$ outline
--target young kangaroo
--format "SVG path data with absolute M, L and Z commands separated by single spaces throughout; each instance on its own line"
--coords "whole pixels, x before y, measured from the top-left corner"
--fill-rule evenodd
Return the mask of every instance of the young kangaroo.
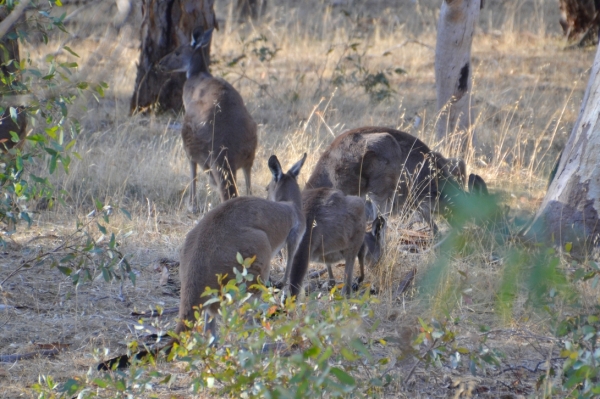
M 208 212 L 188 234 L 182 250 L 180 262 L 181 294 L 179 313 L 179 322 L 175 331 L 180 332 L 186 329 L 184 320 L 194 320 L 194 307 L 203 303 L 209 298 L 200 298 L 206 286 L 213 288 L 219 288 L 216 274 L 226 274 L 233 279 L 233 267 L 240 267 L 236 260 L 238 251 L 244 258 L 257 256 L 248 271 L 266 282 L 269 278 L 271 258 L 286 244 L 289 268 L 299 243 L 305 231 L 305 219 L 302 211 L 301 194 L 297 181 L 297 177 L 306 158 L 306 153 L 303 158 L 295 164 L 284 174 L 276 156 L 271 156 L 268 162 L 273 178 L 268 188 L 268 199 L 252 197 L 240 197 L 224 202 Z M 215 316 L 218 310 L 218 304 L 214 303 L 206 309 L 207 327 L 215 338 L 217 337 Z
M 257 145 L 257 126 L 248 112 L 240 95 L 231 84 L 220 78 L 214 77 L 209 73 L 204 54 L 203 48 L 209 45 L 213 30 L 203 31 L 203 27 L 197 27 L 193 32 L 191 44 L 181 46 L 158 62 L 161 69 L 176 72 L 187 71 L 187 79 L 183 89 L 183 102 L 186 111 L 182 128 L 183 146 L 190 161 L 191 177 L 190 207 L 193 213 L 198 211 L 196 192 L 197 168 L 199 164 L 204 171 L 209 171 L 209 178 L 212 185 L 217 187 L 222 202 L 239 195 L 236 183 L 236 171 L 241 168 L 245 177 L 247 194 L 251 195 L 251 172 Z
M 464 195 L 464 190 L 449 170 L 446 159 L 431 150 L 419 139 L 407 133 L 384 127 L 363 127 L 345 132 L 336 138 L 322 155 L 306 184 L 306 188 L 328 187 L 341 189 L 346 195 L 370 196 L 383 214 L 389 213 L 394 206 L 400 209 L 406 206 L 418 209 L 435 233 L 438 229 L 431 216 L 439 198 L 444 204 L 443 210 L 451 210 L 459 196 Z
M 330 284 L 335 285 L 331 264 L 345 259 L 344 293 L 349 295 L 352 289 L 352 278 L 355 261 L 364 242 L 366 218 L 365 213 L 365 199 L 354 196 L 345 196 L 341 190 L 326 188 L 318 188 L 316 189 L 305 189 L 302 193 L 302 200 L 303 208 L 306 218 L 306 230 L 292 263 L 291 273 L 284 276 L 284 286 L 290 277 L 290 294 L 295 297 L 299 294 L 310 261 L 326 263 L 329 272 Z M 364 277 L 364 255 L 359 260 L 361 271 L 360 282 Z

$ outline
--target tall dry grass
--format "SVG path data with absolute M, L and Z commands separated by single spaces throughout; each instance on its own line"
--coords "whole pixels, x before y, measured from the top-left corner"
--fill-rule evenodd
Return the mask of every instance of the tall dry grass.
M 435 143 L 434 49 L 439 2 L 431 0 L 393 1 L 342 1 L 308 0 L 300 2 L 283 1 L 272 4 L 262 21 L 241 23 L 234 18 L 233 1 L 216 3 L 221 29 L 213 35 L 213 74 L 227 79 L 239 90 L 258 125 L 259 146 L 253 171 L 253 192 L 260 195 L 271 177 L 265 161 L 274 153 L 287 165 L 307 151 L 308 155 L 300 180 L 302 186 L 323 151 L 342 130 L 368 125 L 392 126 L 413 134 L 449 157 L 458 154 L 454 143 Z M 185 204 L 189 189 L 188 168 L 179 133 L 182 115 L 128 116 L 139 51 L 139 19 L 118 34 L 99 21 L 93 7 L 79 11 L 68 24 L 71 34 L 56 33 L 48 46 L 29 43 L 21 50 L 41 65 L 46 54 L 66 43 L 82 57 L 77 60 L 64 51 L 59 57 L 80 62 L 79 77 L 93 82 L 106 81 L 111 87 L 99 101 L 89 97 L 70 109 L 84 127 L 76 147 L 83 159 L 72 164 L 70 174 L 51 177 L 53 183 L 70 193 L 66 206 L 58 205 L 54 210 L 36 215 L 34 230 L 44 233 L 51 226 L 64 233 L 75 218 L 87 214 L 94 198 L 129 209 L 134 219 L 116 217 L 109 228 L 119 234 L 134 232 L 123 243 L 123 251 L 130 253 L 148 291 L 156 281 L 154 270 L 146 267 L 163 255 L 177 259 L 177 250 L 196 218 L 187 214 Z M 564 41 L 558 34 L 558 5 L 544 0 L 488 1 L 483 9 L 473 44 L 473 128 L 483 145 L 469 156 L 468 169 L 481 175 L 512 209 L 512 215 L 524 218 L 534 210 L 543 196 L 550 170 L 575 121 L 593 57 L 593 50 L 564 51 Z M 439 285 L 425 296 L 393 296 L 399 281 L 410 269 L 417 268 L 417 288 L 428 268 L 435 267 L 438 258 L 434 251 L 412 252 L 403 234 L 412 219 L 412 229 L 419 228 L 418 219 L 402 214 L 389 221 L 386 255 L 378 267 L 370 272 L 369 280 L 382 289 L 376 314 L 381 321 L 381 335 L 399 334 L 415 325 L 416 317 L 437 314 L 469 319 L 468 325 L 531 325 L 519 299 L 510 320 L 500 320 L 493 307 L 503 265 L 495 257 L 497 248 L 474 231 L 461 256 L 448 260 L 437 276 Z M 376 103 L 358 82 L 363 75 L 386 70 L 392 96 Z M 218 195 L 211 190 L 204 176 L 200 176 L 200 197 L 208 208 L 218 202 Z M 24 242 L 30 233 L 23 231 L 13 237 Z M 132 288 L 129 296 L 135 300 L 140 291 Z M 158 299 L 144 297 L 146 306 Z M 77 306 L 64 310 L 75 315 Z M 281 269 L 281 260 L 275 261 L 275 270 Z M 341 77 L 347 83 L 336 86 Z M 176 297 L 166 301 L 176 305 Z M 394 73 L 398 67 L 407 73 Z M 110 6 L 103 13 L 115 12 Z

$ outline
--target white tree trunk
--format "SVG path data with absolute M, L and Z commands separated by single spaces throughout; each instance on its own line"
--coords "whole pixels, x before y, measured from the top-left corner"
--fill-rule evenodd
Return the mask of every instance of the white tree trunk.
M 466 144 L 466 135 L 469 131 L 471 120 L 471 98 L 470 94 L 472 85 L 471 48 L 475 25 L 479 16 L 481 5 L 481 0 L 443 0 L 441 8 L 438 26 L 435 56 L 435 71 L 437 102 L 437 110 L 441 112 L 436 131 L 436 138 L 441 141 L 446 138 L 449 133 L 458 132 L 463 132 L 462 145 Z
M 569 242 L 572 243 L 573 254 L 583 254 L 593 246 L 597 246 L 600 235 L 600 222 L 599 217 L 600 205 L 600 47 L 598 48 L 588 84 L 577 121 L 562 153 L 557 171 L 545 197 L 531 225 L 525 233 L 526 237 L 546 241 L 562 246 Z

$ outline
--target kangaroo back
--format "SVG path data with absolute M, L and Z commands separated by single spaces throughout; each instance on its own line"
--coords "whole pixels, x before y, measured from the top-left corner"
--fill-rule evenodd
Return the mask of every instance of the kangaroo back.
M 342 260 L 346 261 L 344 292 L 349 295 L 351 289 L 354 264 L 363 240 L 366 220 L 365 215 L 365 200 L 355 196 L 346 196 L 339 190 L 327 188 L 319 188 L 317 189 L 305 189 L 302 194 L 303 209 L 306 216 L 306 231 L 294 258 L 292 265 L 290 281 L 290 291 L 292 296 L 297 296 L 301 288 L 310 260 L 327 264 L 330 271 L 331 264 Z
M 439 198 L 443 193 L 448 198 L 454 197 L 464 190 L 464 161 L 457 162 L 456 167 L 451 167 L 453 162 L 434 152 L 423 142 L 410 134 L 389 128 L 381 127 L 364 127 L 345 132 L 336 138 L 320 158 L 306 186 L 311 188 L 322 187 L 338 188 L 347 194 L 363 196 L 367 194 L 373 199 L 380 211 L 386 214 L 392 209 L 392 202 L 397 211 L 406 207 L 419 209 L 434 231 L 436 227 L 431 216 Z M 451 201 L 447 201 L 450 205 L 444 209 L 451 209 Z

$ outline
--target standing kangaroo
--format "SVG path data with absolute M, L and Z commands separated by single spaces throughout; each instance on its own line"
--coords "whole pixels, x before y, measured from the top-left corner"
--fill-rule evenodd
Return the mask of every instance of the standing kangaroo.
M 240 167 L 245 175 L 247 195 L 251 195 L 251 170 L 255 156 L 257 144 L 257 126 L 248 112 L 240 95 L 231 84 L 220 78 L 214 77 L 209 73 L 204 54 L 203 48 L 209 45 L 213 30 L 203 31 L 203 27 L 196 27 L 193 32 L 191 44 L 181 46 L 159 61 L 159 67 L 165 70 L 176 72 L 187 71 L 187 79 L 183 89 L 183 103 L 186 111 L 182 128 L 183 146 L 190 161 L 191 177 L 190 210 L 195 213 L 199 210 L 196 195 L 197 166 L 200 165 L 204 171 L 209 171 L 209 178 L 212 185 L 217 187 L 222 202 L 239 195 L 236 183 L 236 172 Z
M 427 145 L 417 138 L 407 133 L 384 127 L 364 127 L 344 132 L 338 136 L 321 156 L 305 187 L 308 188 L 329 187 L 339 189 L 347 195 L 370 196 L 382 213 L 388 214 L 394 206 L 400 209 L 404 207 L 417 208 L 436 233 L 438 229 L 432 218 L 432 213 L 438 199 L 443 202 L 443 211 L 451 210 L 459 196 L 464 194 L 464 190 L 449 168 L 449 161 L 437 153 L 429 149 Z
M 273 177 L 268 187 L 268 199 L 252 197 L 240 197 L 224 202 L 208 212 L 188 234 L 182 249 L 180 264 L 181 294 L 179 313 L 179 321 L 175 331 L 180 332 L 186 329 L 185 320 L 194 320 L 194 307 L 203 304 L 208 298 L 201 296 L 207 286 L 215 289 L 219 287 L 216 274 L 228 274 L 229 278 L 233 278 L 233 267 L 240 267 L 236 260 L 236 254 L 240 253 L 244 258 L 257 256 L 248 271 L 256 276 L 260 276 L 263 282 L 268 282 L 271 259 L 283 246 L 287 244 L 287 270 L 289 268 L 297 248 L 305 230 L 305 218 L 302 211 L 301 195 L 297 180 L 298 175 L 306 158 L 306 154 L 284 174 L 276 156 L 271 156 L 268 162 Z M 206 327 L 217 339 L 215 318 L 218 310 L 218 303 L 212 303 L 206 310 Z
M 291 271 L 287 269 L 283 282 L 284 286 L 290 278 L 290 295 L 295 296 L 299 295 L 310 260 L 327 264 L 330 285 L 335 285 L 331 264 L 345 259 L 344 287 L 343 292 L 348 296 L 352 289 L 352 276 L 356 258 L 363 248 L 359 261 L 361 274 L 358 282 L 364 280 L 364 263 L 367 252 L 364 248 L 366 216 L 364 199 L 356 196 L 345 196 L 341 190 L 327 188 L 305 189 L 302 193 L 302 204 L 306 219 L 306 230 L 293 261 Z M 373 247 L 371 254 L 380 253 L 378 248 Z M 381 241 L 374 240 L 371 244 L 381 244 Z
M 272 155 L 268 162 L 273 178 L 268 187 L 268 200 L 252 197 L 238 197 L 220 204 L 207 213 L 188 234 L 182 249 L 179 270 L 181 283 L 179 319 L 175 332 L 179 333 L 187 329 L 186 321 L 194 321 L 194 308 L 206 302 L 209 298 L 201 296 L 207 286 L 214 289 L 220 288 L 216 274 L 228 275 L 232 279 L 234 267 L 240 267 L 236 260 L 238 252 L 245 258 L 257 256 L 248 271 L 266 282 L 269 277 L 271 259 L 283 246 L 287 246 L 289 268 L 299 243 L 305 231 L 305 219 L 302 211 L 301 196 L 297 178 L 306 158 L 305 153 L 303 158 L 295 164 L 284 174 L 276 156 Z M 119 369 L 128 367 L 132 358 L 140 359 L 148 355 L 149 350 L 143 350 L 131 356 L 121 355 L 103 362 L 97 366 L 98 370 L 109 370 L 115 367 Z M 213 344 L 217 342 L 216 315 L 220 304 L 212 302 L 205 311 L 205 332 L 209 330 L 214 338 Z M 156 352 L 171 348 L 176 339 L 171 339 L 162 346 L 151 351 Z

